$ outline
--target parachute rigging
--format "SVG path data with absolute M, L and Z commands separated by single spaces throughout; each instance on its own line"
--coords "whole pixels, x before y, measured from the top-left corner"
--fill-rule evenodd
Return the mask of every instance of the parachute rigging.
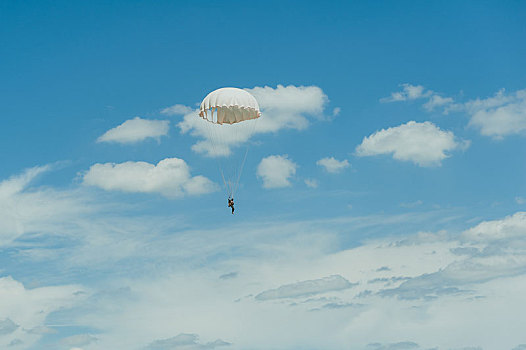
M 216 158 L 223 183 L 229 197 L 233 197 L 237 190 L 247 156 L 249 147 L 248 141 L 254 132 L 259 118 L 261 114 L 257 100 L 247 91 L 236 88 L 221 88 L 208 94 L 201 103 L 199 116 L 208 122 L 206 128 L 211 148 L 209 155 Z M 246 151 L 240 154 L 232 151 L 236 146 L 247 142 Z

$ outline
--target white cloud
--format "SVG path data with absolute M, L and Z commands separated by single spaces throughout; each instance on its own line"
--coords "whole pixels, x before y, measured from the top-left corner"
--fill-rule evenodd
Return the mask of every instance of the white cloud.
M 495 96 L 483 100 L 479 99 L 469 101 L 460 107 L 465 110 L 472 116 L 468 125 L 479 130 L 482 135 L 500 139 L 506 136 L 515 134 L 526 135 L 526 89 L 517 91 L 512 94 L 505 94 L 504 90 L 499 91 Z
M 359 156 L 371 156 L 385 154 L 391 154 L 395 160 L 410 161 L 423 167 L 436 166 L 440 166 L 442 161 L 449 156 L 447 152 L 459 149 L 466 149 L 469 145 L 469 141 L 457 141 L 454 135 L 451 131 L 444 131 L 439 128 L 430 122 L 420 123 L 413 121 L 398 126 L 380 130 L 363 139 L 362 143 L 356 147 L 356 154 Z
M 136 117 L 126 121 L 120 125 L 109 130 L 97 139 L 97 142 L 113 142 L 125 144 L 133 143 L 142 141 L 148 138 L 153 138 L 159 140 L 161 136 L 167 135 L 169 130 L 169 120 L 151 120 L 143 119 Z
M 423 86 L 419 85 L 414 85 L 406 83 L 402 84 L 402 91 L 396 92 L 391 93 L 390 97 L 380 99 L 380 101 L 384 103 L 388 102 L 392 102 L 412 100 L 428 97 L 432 94 L 432 91 L 426 90 Z
M 183 121 L 177 124 L 182 133 L 189 133 L 200 140 L 191 147 L 196 152 L 214 157 L 231 155 L 232 148 L 248 142 L 253 135 L 265 133 L 275 133 L 283 129 L 303 130 L 309 126 L 311 117 L 318 119 L 324 119 L 323 112 L 328 100 L 322 89 L 316 86 L 286 86 L 278 85 L 275 89 L 269 86 L 245 89 L 256 97 L 263 115 L 256 120 L 230 125 L 214 125 L 198 117 L 199 111 L 178 104 L 162 111 L 166 114 L 184 114 Z
M 487 221 L 483 222 L 474 227 L 467 230 L 463 233 L 463 238 L 464 238 L 470 241 L 488 241 L 499 240 L 516 237 L 522 237 L 526 240 L 526 212 L 518 212 L 501 220 Z
M 277 288 L 264 291 L 255 296 L 256 299 L 261 301 L 285 298 L 293 298 L 302 297 L 347 289 L 352 287 L 354 285 L 340 275 L 333 275 L 331 276 L 318 279 L 298 282 L 281 286 Z
M 287 157 L 289 155 L 272 155 L 262 159 L 257 169 L 257 176 L 263 179 L 263 188 L 279 188 L 291 186 L 290 178 L 296 174 L 297 165 Z
M 251 89 L 245 89 L 254 96 L 263 110 L 280 112 L 288 112 L 292 115 L 297 114 L 294 116 L 290 118 L 300 119 L 301 114 L 321 115 L 325 106 L 329 99 L 320 88 L 316 86 L 295 86 L 291 85 L 287 86 L 279 85 L 275 88 L 267 86 L 263 87 L 255 87 Z M 292 125 L 298 124 L 292 121 Z M 302 121 L 300 124 L 304 124 Z
M 315 163 L 319 166 L 322 166 L 327 172 L 332 173 L 340 173 L 344 169 L 349 167 L 350 165 L 347 159 L 340 161 L 336 159 L 333 157 L 327 157 L 319 160 Z
M 526 201 L 523 197 L 517 196 L 516 198 L 515 196 L 515 201 L 516 203 L 521 205 L 522 204 L 526 203 Z
M 83 184 L 96 186 L 106 190 L 114 190 L 126 192 L 147 193 L 157 193 L 170 198 L 177 198 L 186 195 L 197 195 L 211 192 L 216 190 L 216 185 L 204 176 L 191 176 L 189 167 L 184 160 L 176 158 L 167 158 L 160 161 L 157 165 L 144 162 L 134 162 L 130 161 L 117 164 L 113 163 L 97 164 L 92 165 L 88 171 L 83 175 Z
M 312 188 L 317 188 L 319 185 L 317 180 L 315 179 L 305 179 L 304 181 L 307 187 Z

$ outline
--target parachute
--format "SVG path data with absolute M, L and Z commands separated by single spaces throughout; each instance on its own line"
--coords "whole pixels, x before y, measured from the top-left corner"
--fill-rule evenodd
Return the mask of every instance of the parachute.
M 199 116 L 206 121 L 208 137 L 211 148 L 207 153 L 217 159 L 218 165 L 225 188 L 229 197 L 233 197 L 238 188 L 241 176 L 248 152 L 248 141 L 254 132 L 258 119 L 261 115 L 257 101 L 248 91 L 231 87 L 218 89 L 208 94 L 201 103 Z M 237 145 L 247 143 L 245 153 L 234 152 Z

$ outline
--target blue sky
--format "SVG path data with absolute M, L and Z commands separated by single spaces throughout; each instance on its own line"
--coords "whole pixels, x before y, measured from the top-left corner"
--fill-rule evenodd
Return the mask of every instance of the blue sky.
M 135 2 L 1 1 L 0 6 L 0 149 L 0 347 L 11 349 L 345 349 L 526 349 L 526 339 L 519 325 L 526 310 L 520 291 L 526 287 L 526 85 L 526 3 L 516 1 L 409 2 L 177 1 Z M 200 133 L 196 108 L 208 92 L 227 85 L 251 91 L 261 105 L 262 117 L 253 136 L 231 147 L 236 157 L 249 144 L 249 152 L 236 202 L 236 215 L 230 215 L 216 161 L 206 155 L 206 136 Z

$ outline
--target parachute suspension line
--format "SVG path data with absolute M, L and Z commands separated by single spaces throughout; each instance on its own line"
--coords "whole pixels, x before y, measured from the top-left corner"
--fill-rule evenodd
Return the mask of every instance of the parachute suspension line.
M 221 159 L 219 155 L 217 158 L 220 165 L 220 170 L 228 197 L 232 196 L 231 166 L 230 162 L 226 159 Z M 227 147 L 228 141 L 228 129 L 225 129 L 226 125 L 222 124 L 214 124 L 218 145 L 217 149 L 219 152 L 224 151 L 224 148 Z M 216 113 L 218 113 L 220 108 L 216 108 Z M 216 120 L 218 120 L 218 115 L 216 114 Z
M 243 170 L 244 166 L 247 156 L 249 148 L 248 145 L 247 145 L 245 153 L 239 169 L 238 175 L 234 186 L 234 190 L 232 194 L 233 197 L 235 191 L 236 193 L 239 185 L 239 183 Z
M 217 161 L 218 165 L 225 188 L 227 191 L 228 192 L 229 192 L 227 183 L 224 176 L 224 171 L 223 173 L 222 167 L 218 159 Z M 228 193 L 229 195 L 230 198 L 230 193 Z
M 220 126 L 207 120 L 203 120 L 206 124 L 206 129 L 208 136 L 208 140 L 211 142 L 213 150 L 218 150 L 221 146 L 222 142 L 220 142 L 219 138 L 221 134 L 219 130 L 214 130 L 214 128 L 218 128 Z M 228 195 L 230 195 L 229 187 L 228 187 L 226 179 L 224 174 L 223 165 L 219 158 L 219 157 L 212 155 L 216 162 L 218 168 L 220 172 L 223 183 Z M 211 116 L 210 117 L 213 122 L 214 118 L 214 111 L 218 108 L 211 108 L 204 113 L 210 112 Z M 216 119 L 217 117 L 217 111 L 216 113 Z
M 234 190 L 232 194 L 233 197 L 234 193 L 235 191 L 236 193 L 239 186 L 241 176 L 243 172 L 249 149 L 250 143 L 250 139 L 252 136 L 255 130 L 257 122 L 258 122 L 259 118 L 256 118 L 253 122 L 252 128 L 251 129 L 247 137 L 247 144 L 244 156 L 240 166 L 239 169 L 238 175 L 235 183 Z
M 230 186 L 231 195 L 233 198 L 236 191 L 236 180 L 238 177 L 238 170 L 239 172 L 238 165 L 240 164 L 234 151 L 233 157 L 232 155 L 233 161 L 229 164 L 231 165 L 230 174 L 231 172 L 230 183 L 231 181 Z M 236 141 L 239 140 L 239 135 L 243 126 L 239 124 L 233 124 L 229 126 L 228 125 L 232 139 Z

